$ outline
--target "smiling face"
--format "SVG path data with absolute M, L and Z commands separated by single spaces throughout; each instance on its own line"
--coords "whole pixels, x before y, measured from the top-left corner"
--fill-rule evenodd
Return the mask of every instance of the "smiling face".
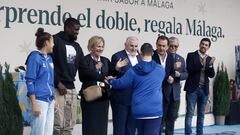
M 103 52 L 105 45 L 105 41 L 103 37 L 99 36 L 94 36 L 90 38 L 88 42 L 88 49 L 91 55 L 92 55 L 97 58 L 101 56 Z
M 125 49 L 130 55 L 134 56 L 137 54 L 138 48 L 138 43 L 139 45 L 138 40 L 136 37 L 128 37 L 125 43 Z
M 94 44 L 90 50 L 91 50 L 91 54 L 95 56 L 96 57 L 100 57 L 102 54 L 104 49 L 104 45 L 102 41 L 100 39 L 100 41 Z
M 179 46 L 180 45 L 176 42 L 170 42 L 169 45 L 169 49 L 168 49 L 170 53 L 176 53 L 177 50 Z
M 156 44 L 156 46 L 158 54 L 163 55 L 165 55 L 168 48 L 168 41 L 166 40 L 159 39 Z
M 178 38 L 174 37 L 170 37 L 169 40 L 169 45 L 168 52 L 173 53 L 171 54 L 175 54 L 176 53 L 179 46 L 179 42 Z
M 210 47 L 210 43 L 207 41 L 201 41 L 199 45 L 199 50 L 202 54 L 206 54 L 207 51 Z

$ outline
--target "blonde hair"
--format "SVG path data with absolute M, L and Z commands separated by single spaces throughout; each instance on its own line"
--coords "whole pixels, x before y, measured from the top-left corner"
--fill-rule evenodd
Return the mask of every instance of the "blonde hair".
M 103 37 L 99 36 L 94 36 L 90 38 L 88 42 L 88 46 L 87 47 L 89 52 L 91 51 L 91 47 L 92 49 L 93 47 L 101 42 L 103 42 L 103 48 L 105 45 L 105 41 Z

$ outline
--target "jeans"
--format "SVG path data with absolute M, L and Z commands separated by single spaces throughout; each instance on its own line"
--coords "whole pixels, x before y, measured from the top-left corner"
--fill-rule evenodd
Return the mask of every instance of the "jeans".
M 36 102 L 40 107 L 41 112 L 39 116 L 37 117 L 36 117 L 32 115 L 31 124 L 31 135 L 52 135 L 53 133 L 54 114 L 54 100 L 49 102 L 42 101 L 38 100 L 36 100 Z
M 137 135 L 159 135 L 159 133 L 161 125 L 162 117 L 158 117 L 160 118 L 148 119 L 137 119 L 136 121 L 137 131 Z
M 197 103 L 197 124 L 196 131 L 197 135 L 203 135 L 203 125 L 204 121 L 205 107 L 208 99 L 208 95 L 205 95 L 204 90 L 200 88 L 197 88 L 194 92 L 186 94 L 187 106 L 187 110 L 185 118 L 185 135 L 190 135 L 192 132 L 192 128 L 191 130 L 192 124 L 192 118 L 194 114 L 195 106 Z

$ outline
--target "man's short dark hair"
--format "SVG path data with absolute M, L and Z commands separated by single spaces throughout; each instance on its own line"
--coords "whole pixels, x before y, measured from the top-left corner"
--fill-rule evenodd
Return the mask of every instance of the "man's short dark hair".
M 141 49 L 140 49 L 142 54 L 145 55 L 152 55 L 153 53 L 153 49 L 152 45 L 148 43 L 144 43 L 141 47 Z
M 204 40 L 205 41 L 209 42 L 209 48 L 211 45 L 211 40 L 208 38 L 202 38 L 200 42 L 201 44 Z
M 77 19 L 73 18 L 70 18 L 66 19 L 64 23 L 64 27 L 68 26 L 79 25 L 80 25 L 80 23 Z
M 159 35 L 156 41 L 156 45 L 158 41 L 161 40 L 167 40 L 167 45 L 169 45 L 169 38 L 165 36 L 161 35 L 160 37 Z

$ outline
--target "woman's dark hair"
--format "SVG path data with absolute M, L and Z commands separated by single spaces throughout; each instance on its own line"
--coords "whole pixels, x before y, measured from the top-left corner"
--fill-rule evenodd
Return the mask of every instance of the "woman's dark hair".
M 36 47 L 39 49 L 41 49 L 46 45 L 44 44 L 46 40 L 50 40 L 51 36 L 52 35 L 47 32 L 46 31 L 45 33 L 43 28 L 38 28 L 38 29 L 35 35 L 36 37 L 36 42 L 35 40 Z

